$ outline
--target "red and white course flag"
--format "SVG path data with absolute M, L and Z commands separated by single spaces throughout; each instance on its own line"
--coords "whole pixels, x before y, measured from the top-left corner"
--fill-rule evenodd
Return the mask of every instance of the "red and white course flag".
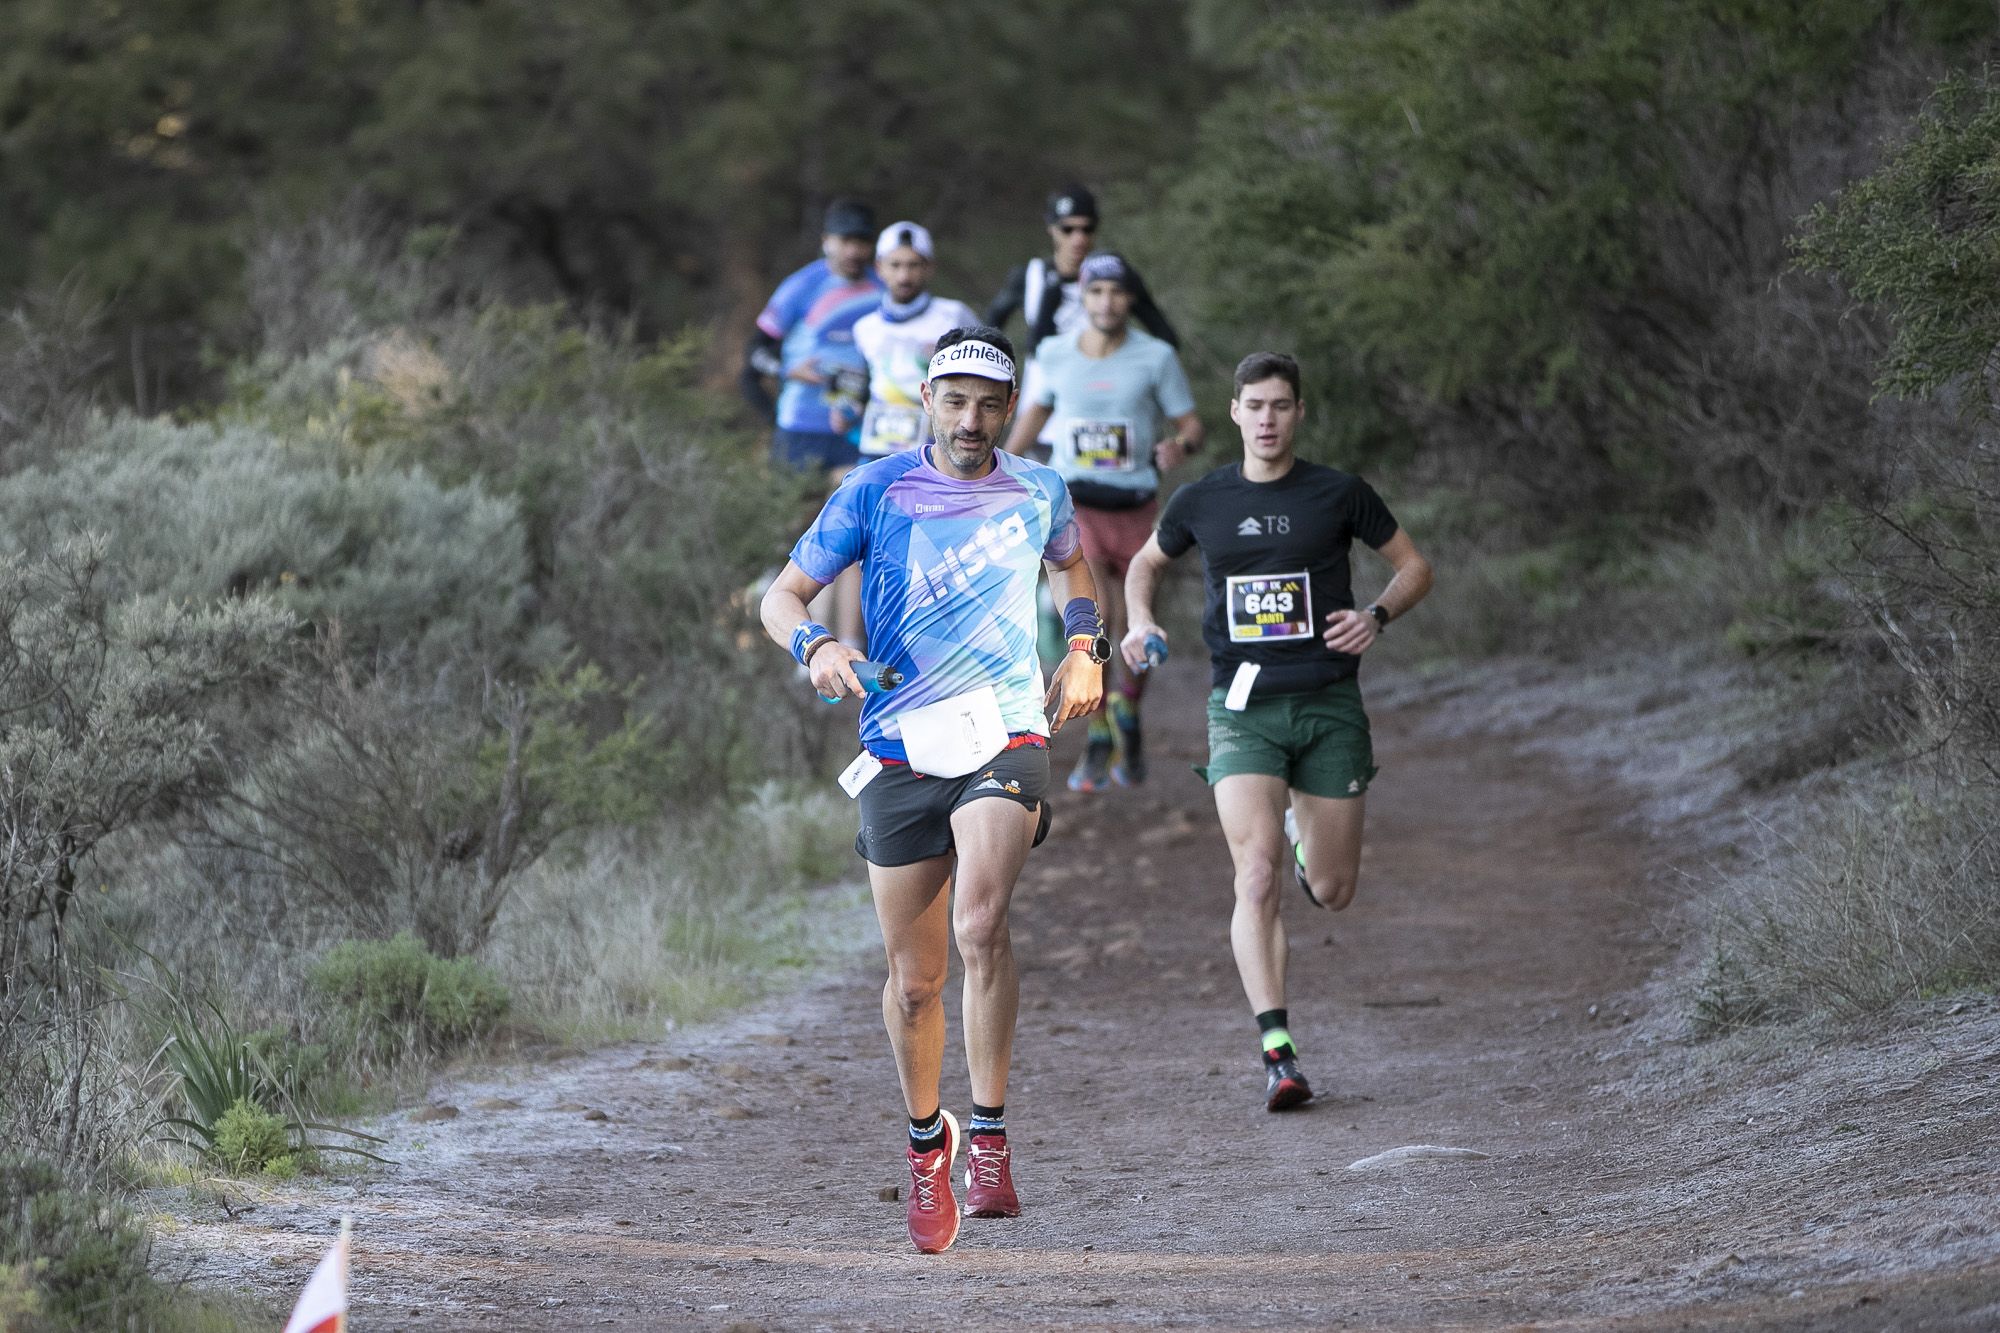
M 282 1333 L 345 1333 L 346 1325 L 350 1220 L 343 1217 L 341 1233 L 334 1246 L 319 1263 L 301 1294 Z

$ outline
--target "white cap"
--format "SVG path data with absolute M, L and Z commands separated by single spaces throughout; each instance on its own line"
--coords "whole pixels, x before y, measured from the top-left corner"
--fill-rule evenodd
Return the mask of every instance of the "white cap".
M 1015 377 L 1015 364 L 1007 355 L 992 344 L 974 339 L 967 339 L 939 350 L 930 360 L 926 377 L 928 381 L 955 375 L 971 375 L 1012 383 Z
M 931 233 L 920 224 L 913 221 L 898 221 L 883 230 L 877 240 L 875 251 L 877 259 L 885 257 L 895 249 L 905 247 L 914 249 L 918 254 L 927 259 L 935 257 Z

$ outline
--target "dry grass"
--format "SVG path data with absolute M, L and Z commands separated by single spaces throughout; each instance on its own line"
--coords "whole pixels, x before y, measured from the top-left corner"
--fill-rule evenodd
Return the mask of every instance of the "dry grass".
M 1852 793 L 1726 890 L 1716 905 L 1708 964 L 1697 981 L 1694 999 L 1697 1029 L 1712 1033 L 1767 1019 L 1870 1014 L 1905 1001 L 1964 990 L 2000 988 L 2000 837 L 1996 835 L 1992 789 L 1967 784 L 1959 775 L 1933 775 L 1888 794 Z
M 608 835 L 595 838 L 573 855 L 552 857 L 526 872 L 486 954 L 513 992 L 518 1017 L 536 1029 L 567 1040 L 604 1040 L 650 1035 L 743 1001 L 760 992 L 775 974 L 815 961 L 829 944 L 847 937 L 825 918 L 853 899 L 808 901 L 804 890 L 854 873 L 852 810 L 836 791 L 794 792 L 768 785 L 736 809 L 642 838 Z

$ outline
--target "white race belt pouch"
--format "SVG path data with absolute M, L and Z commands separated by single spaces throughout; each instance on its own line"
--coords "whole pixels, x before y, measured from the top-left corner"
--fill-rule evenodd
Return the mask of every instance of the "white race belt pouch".
M 985 686 L 958 696 L 897 714 L 905 754 L 912 769 L 918 773 L 945 778 L 965 776 L 986 764 L 1005 749 L 1009 739 L 993 687 Z

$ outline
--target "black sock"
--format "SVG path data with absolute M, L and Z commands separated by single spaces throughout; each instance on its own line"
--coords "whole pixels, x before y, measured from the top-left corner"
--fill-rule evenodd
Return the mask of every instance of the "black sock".
M 973 1102 L 972 1115 L 968 1128 L 969 1135 L 987 1137 L 1006 1137 L 1004 1106 L 986 1106 Z
M 909 1137 L 911 1151 L 922 1154 L 944 1148 L 947 1143 L 947 1133 L 941 1110 L 924 1117 L 910 1117 Z
M 1288 1022 L 1288 1010 L 1281 1008 L 1260 1012 L 1256 1017 L 1264 1045 L 1263 1059 L 1268 1063 L 1297 1057 L 1287 1028 Z

